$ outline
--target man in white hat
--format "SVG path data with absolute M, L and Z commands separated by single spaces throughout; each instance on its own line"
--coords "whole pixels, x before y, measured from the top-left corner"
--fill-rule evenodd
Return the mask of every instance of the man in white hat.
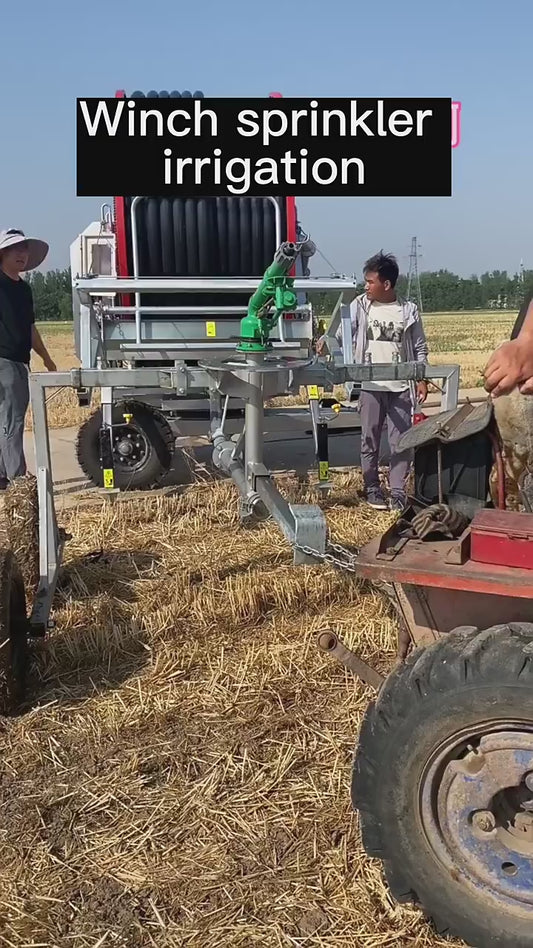
M 0 232 L 0 490 L 5 490 L 9 482 L 26 473 L 23 439 L 26 412 L 29 404 L 29 368 L 32 349 L 40 356 L 48 371 L 56 371 L 56 367 L 48 352 L 36 327 L 31 287 L 20 275 L 34 269 L 42 263 L 49 250 L 48 244 L 41 240 L 27 238 L 20 229 L 10 229 Z

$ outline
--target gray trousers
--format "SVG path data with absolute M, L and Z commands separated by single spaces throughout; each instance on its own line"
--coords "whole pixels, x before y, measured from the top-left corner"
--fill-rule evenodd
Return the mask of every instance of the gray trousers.
M 398 393 L 383 391 L 361 391 L 359 402 L 362 431 L 361 436 L 361 461 L 364 483 L 366 491 L 379 488 L 379 465 L 381 436 L 385 420 L 387 421 L 387 430 L 390 453 L 390 483 L 391 493 L 405 493 L 411 462 L 411 451 L 399 453 L 396 448 L 400 435 L 410 429 L 412 422 L 412 406 L 410 390 Z
M 25 364 L 0 358 L 0 485 L 27 473 L 23 442 L 25 418 L 29 403 L 29 370 Z

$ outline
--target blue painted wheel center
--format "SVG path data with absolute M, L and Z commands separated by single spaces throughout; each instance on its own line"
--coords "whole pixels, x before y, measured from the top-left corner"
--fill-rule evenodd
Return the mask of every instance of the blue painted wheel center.
M 485 895 L 490 893 L 500 901 L 523 906 L 533 905 L 533 729 L 529 730 L 500 730 L 481 737 L 454 754 L 449 748 L 433 758 L 420 788 L 419 813 L 427 839 L 434 852 L 456 880 L 473 886 Z

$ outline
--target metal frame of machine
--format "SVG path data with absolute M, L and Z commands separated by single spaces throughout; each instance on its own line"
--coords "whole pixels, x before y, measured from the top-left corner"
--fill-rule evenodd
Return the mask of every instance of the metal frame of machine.
M 271 339 L 287 308 L 293 309 L 297 296 L 314 281 L 290 275 L 307 241 L 282 243 L 262 280 L 213 280 L 117 278 L 76 279 L 74 283 L 81 300 L 80 313 L 81 341 L 94 340 L 101 327 L 94 314 L 93 296 L 100 299 L 113 293 L 170 292 L 177 289 L 205 290 L 206 285 L 222 293 L 237 285 L 251 293 L 246 316 L 240 320 L 238 345 L 233 345 L 234 358 L 212 357 L 208 345 L 204 353 L 210 356 L 193 367 L 178 363 L 171 368 L 80 368 L 67 373 L 33 374 L 31 387 L 40 517 L 40 582 L 30 623 L 37 634 L 42 634 L 48 624 L 64 539 L 56 527 L 45 395 L 47 387 L 71 386 L 77 392 L 100 387 L 102 404 L 101 454 L 102 482 L 107 489 L 114 490 L 113 423 L 113 402 L 126 388 L 155 389 L 170 399 L 173 395 L 206 388 L 209 393 L 210 432 L 214 464 L 233 479 L 241 496 L 241 520 L 274 518 L 294 548 L 294 563 L 314 562 L 316 558 L 328 557 L 326 520 L 318 506 L 289 506 L 280 494 L 264 464 L 264 437 L 268 416 L 264 402 L 276 394 L 297 391 L 302 387 L 332 391 L 334 384 L 382 379 L 420 380 L 424 378 L 442 380 L 443 409 L 457 406 L 459 366 L 430 366 L 420 363 L 395 363 L 391 365 L 347 365 L 342 353 L 333 351 L 333 361 L 319 360 L 313 353 L 305 358 L 279 354 L 279 346 Z M 236 442 L 228 434 L 228 408 L 232 397 L 244 403 L 244 422 Z M 316 408 L 316 396 L 312 413 L 317 443 L 324 434 L 320 427 L 323 414 Z M 319 470 L 319 484 L 328 485 L 327 452 L 324 471 Z M 287 411 L 275 408 L 270 415 L 287 419 Z M 330 332 L 334 331 L 338 314 L 334 316 Z M 324 454 L 325 444 L 317 444 Z M 331 281 L 318 281 L 322 287 Z
M 263 465 L 263 400 L 270 387 L 277 388 L 281 378 L 287 383 L 290 375 L 295 386 L 325 387 L 350 381 L 395 379 L 418 380 L 425 378 L 443 380 L 448 406 L 457 402 L 457 366 L 431 366 L 420 363 L 407 363 L 391 366 L 362 366 L 320 362 L 316 359 L 302 360 L 294 364 L 278 361 L 261 366 L 261 361 L 254 357 L 245 364 L 212 364 L 189 370 L 188 376 L 192 383 L 208 374 L 211 382 L 211 435 L 214 463 L 234 479 L 243 499 L 242 517 L 263 518 L 269 511 L 295 548 L 294 563 L 315 561 L 315 554 L 326 554 L 326 524 L 320 508 L 311 506 L 289 507 L 274 486 L 270 473 Z M 115 394 L 132 385 L 171 393 L 182 387 L 183 374 L 179 366 L 172 369 L 154 368 L 132 369 L 75 369 L 69 372 L 31 374 L 30 382 L 39 509 L 40 580 L 30 620 L 35 635 L 42 635 L 48 627 L 65 538 L 58 528 L 55 508 L 46 401 L 46 388 L 70 387 L 75 391 L 96 388 L 101 390 L 105 434 L 111 431 L 110 415 Z M 245 400 L 244 430 L 236 441 L 228 437 L 226 417 L 228 402 L 234 390 Z M 113 461 L 108 454 L 105 481 L 113 491 Z M 146 282 L 123 281 L 123 289 L 145 288 Z M 115 285 L 108 281 L 105 288 Z M 280 416 L 288 414 L 280 409 Z
M 114 369 L 123 372 L 120 385 L 111 385 L 110 402 L 132 398 L 152 405 L 165 416 L 174 436 L 204 434 L 210 418 L 210 374 L 201 364 L 218 360 L 234 351 L 244 308 L 221 305 L 214 307 L 175 307 L 163 305 L 144 307 L 138 303 L 143 293 L 162 295 L 178 292 L 193 294 L 210 292 L 221 296 L 238 292 L 252 293 L 260 283 L 259 278 L 144 278 L 139 276 L 135 213 L 141 199 L 134 198 L 131 207 L 131 228 L 135 276 L 118 277 L 112 264 L 115 254 L 115 236 L 111 228 L 110 209 L 103 205 L 101 228 L 93 223 L 71 248 L 73 264 L 89 272 L 73 278 L 76 347 L 84 376 L 77 388 L 80 404 L 90 404 L 92 386 L 87 371 Z M 289 311 L 283 311 L 272 330 L 271 349 L 282 359 L 313 361 L 312 306 L 306 299 L 309 295 L 325 291 L 338 293 L 328 332 L 331 352 L 346 365 L 353 365 L 350 319 L 350 305 L 358 290 L 353 280 L 304 276 L 299 252 L 290 273 L 294 275 L 295 299 Z M 327 432 L 340 433 L 361 426 L 357 406 L 309 397 L 308 408 L 265 409 L 264 414 L 264 433 L 313 430 L 320 482 L 327 488 L 328 476 Z M 316 385 L 315 376 L 309 381 L 294 372 L 272 375 L 268 398 L 298 393 L 301 385 Z M 458 403 L 459 367 L 443 367 L 434 377 L 444 379 L 442 406 L 444 411 Z M 225 406 L 225 432 L 232 435 L 241 429 L 245 410 L 243 398 L 234 391 Z M 138 375 L 137 360 L 145 367 L 164 365 L 168 375 L 172 371 L 172 385 L 141 381 L 152 377 Z M 334 384 L 354 385 L 338 377 L 318 380 L 326 392 L 332 392 Z M 115 299 L 133 297 L 135 306 L 117 306 Z M 341 354 L 334 336 L 340 324 L 342 335 Z M 106 275 L 88 273 L 96 267 L 111 271 Z M 108 392 L 103 401 L 110 422 Z M 300 246 L 310 242 L 302 239 Z

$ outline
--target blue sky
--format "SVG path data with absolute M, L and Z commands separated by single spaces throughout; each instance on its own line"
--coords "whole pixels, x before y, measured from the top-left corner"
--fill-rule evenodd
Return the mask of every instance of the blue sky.
M 113 96 L 116 89 L 201 89 L 207 96 L 266 96 L 273 90 L 288 96 L 412 97 L 443 96 L 462 101 L 462 142 L 453 153 L 454 196 L 450 199 L 299 199 L 300 220 L 337 270 L 360 273 L 364 258 L 382 247 L 396 253 L 404 270 L 407 266 L 411 235 L 417 235 L 422 248 L 422 269 L 449 268 L 465 276 L 496 268 L 516 271 L 522 257 L 526 267 L 533 268 L 533 195 L 530 179 L 533 136 L 530 49 L 533 20 L 532 0 L 449 0 L 445 3 L 410 0 L 361 3 L 356 0 L 306 0 L 305 4 L 276 0 L 260 5 L 250 0 L 199 0 L 185 3 L 174 0 L 94 0 L 89 4 L 72 4 L 71 0 L 26 0 L 26 4 L 4 3 L 2 13 L 1 59 L 4 90 L 1 99 L 0 226 L 18 226 L 51 242 L 47 267 L 66 267 L 70 242 L 99 212 L 101 200 L 75 197 L 75 100 L 77 96 Z M 330 271 L 322 260 L 312 268 L 316 274 Z

